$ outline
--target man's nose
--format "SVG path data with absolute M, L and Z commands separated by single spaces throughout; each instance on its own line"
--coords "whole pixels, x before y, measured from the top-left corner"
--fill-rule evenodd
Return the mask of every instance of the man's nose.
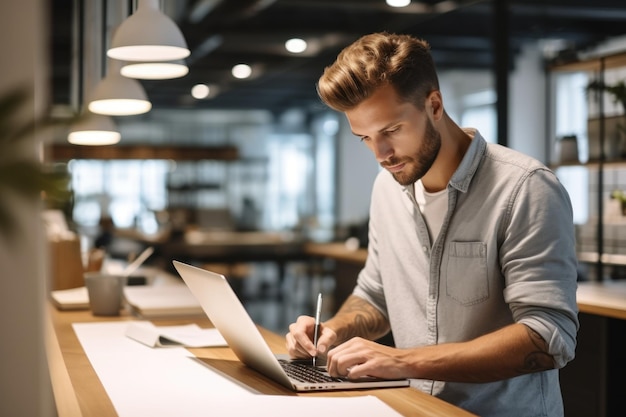
M 390 158 L 393 154 L 393 149 L 391 145 L 388 140 L 384 139 L 376 139 L 372 141 L 372 150 L 374 154 L 376 159 L 379 163 L 384 161 Z

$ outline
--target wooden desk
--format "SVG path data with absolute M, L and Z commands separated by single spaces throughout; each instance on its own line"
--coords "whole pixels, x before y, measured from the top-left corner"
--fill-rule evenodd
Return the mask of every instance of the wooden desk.
M 93 317 L 89 311 L 59 311 L 50 305 L 49 310 L 50 327 L 48 332 L 47 348 L 52 384 L 59 417 L 99 417 L 116 416 L 115 410 L 72 328 L 72 322 L 87 322 L 110 321 L 116 318 L 106 317 Z M 436 398 L 411 388 L 406 388 L 331 392 L 295 393 L 277 384 L 239 362 L 230 349 L 225 348 L 188 349 L 201 360 L 264 394 L 308 396 L 341 396 L 374 395 L 405 416 L 473 416 L 467 412 Z M 284 338 L 261 328 L 263 335 L 275 353 L 285 353 Z M 195 322 L 202 327 L 212 327 L 208 319 L 180 320 L 154 320 L 156 325 L 168 325 L 183 324 Z M 122 315 L 117 320 L 134 320 L 132 316 Z
M 281 261 L 293 259 L 302 259 L 303 255 L 302 246 L 304 241 L 296 236 L 287 233 L 222 231 L 200 230 L 190 229 L 182 235 L 176 235 L 162 234 L 158 236 L 146 235 L 132 229 L 122 229 L 116 231 L 116 236 L 138 242 L 145 245 L 152 245 L 156 247 L 162 257 L 168 260 L 175 259 L 183 261 L 196 260 L 211 262 L 241 262 L 264 261 Z
M 333 259 L 339 261 L 351 263 L 361 267 L 364 265 L 367 258 L 367 249 L 361 248 L 354 250 L 348 249 L 344 243 L 338 242 L 331 243 L 308 243 L 304 245 L 304 251 L 308 256 L 323 257 Z
M 308 243 L 303 246 L 304 253 L 308 256 L 311 261 L 311 265 L 319 264 L 323 265 L 325 260 L 329 260 L 333 261 L 333 268 L 325 272 L 330 272 L 334 278 L 335 284 L 333 292 L 333 298 L 331 311 L 335 312 L 339 307 L 352 292 L 356 283 L 359 272 L 365 264 L 367 257 L 367 249 L 361 248 L 354 250 L 348 249 L 344 243 L 340 242 L 335 242 L 331 243 Z M 323 270 L 328 268 L 322 267 Z
M 171 236 L 166 239 L 161 238 L 157 241 L 153 241 L 137 232 L 127 231 L 119 231 L 117 235 L 132 239 L 143 244 L 154 245 L 159 256 L 170 264 L 171 260 L 177 260 L 188 263 L 200 262 L 233 265 L 251 262 L 273 262 L 277 268 L 279 281 L 284 282 L 287 262 L 307 260 L 303 250 L 303 240 L 294 235 L 283 233 L 189 230 L 182 236 Z
M 579 283 L 577 293 L 577 301 L 580 312 L 611 318 L 626 320 L 626 281 L 604 281 L 602 282 L 583 282 Z

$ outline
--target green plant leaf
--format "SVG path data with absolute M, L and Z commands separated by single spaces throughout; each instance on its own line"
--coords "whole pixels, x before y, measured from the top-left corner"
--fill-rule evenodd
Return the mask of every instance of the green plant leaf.
M 626 84 L 624 81 L 620 81 L 613 85 L 608 85 L 602 81 L 594 80 L 587 85 L 587 90 L 590 91 L 606 92 L 612 95 L 615 103 L 621 103 L 623 110 L 626 110 Z
M 39 161 L 21 155 L 15 148 L 23 141 L 33 137 L 37 129 L 46 129 L 56 125 L 66 125 L 78 119 L 54 120 L 47 115 L 39 119 L 25 120 L 21 113 L 28 104 L 30 93 L 29 88 L 17 88 L 0 97 L 0 196 L 5 196 L 9 193 L 20 198 L 31 199 L 41 198 L 44 194 L 48 199 L 60 201 L 67 201 L 71 195 L 69 188 L 69 176 L 64 172 L 56 171 L 46 167 Z M 14 219 L 15 215 L 9 205 L 0 203 L 0 232 L 13 233 L 17 230 Z

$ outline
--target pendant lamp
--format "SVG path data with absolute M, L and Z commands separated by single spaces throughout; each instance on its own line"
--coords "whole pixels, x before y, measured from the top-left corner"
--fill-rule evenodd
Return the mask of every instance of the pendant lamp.
M 121 74 L 126 77 L 130 78 L 150 80 L 158 80 L 178 78 L 182 77 L 188 74 L 189 70 L 182 59 L 177 61 L 165 62 L 126 62 L 121 68 Z
M 68 142 L 78 145 L 88 145 L 92 146 L 107 145 L 117 144 L 121 140 L 121 135 L 117 129 L 115 124 L 111 117 L 92 113 L 87 111 L 78 121 L 71 126 L 68 136 Z
M 89 101 L 88 108 L 91 112 L 104 115 L 121 116 L 142 114 L 148 112 L 152 106 L 146 95 L 144 88 L 137 80 L 125 77 L 120 74 L 121 65 L 120 61 L 110 59 L 106 76 L 98 83 L 93 92 Z
M 146 62 L 163 61 L 169 61 L 186 58 L 190 53 L 183 35 L 177 25 L 167 16 L 159 10 L 159 0 L 138 0 L 136 12 L 125 19 L 116 31 L 112 39 L 111 45 L 107 52 L 108 57 L 126 61 L 142 61 Z

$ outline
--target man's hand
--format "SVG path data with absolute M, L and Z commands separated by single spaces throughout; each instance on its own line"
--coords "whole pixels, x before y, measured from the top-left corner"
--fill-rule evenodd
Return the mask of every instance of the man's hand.
M 321 324 L 319 329 L 317 350 L 313 342 L 315 323 L 315 318 L 308 316 L 299 316 L 297 321 L 289 326 L 289 332 L 286 336 L 286 344 L 289 355 L 294 358 L 305 358 L 317 356 L 325 354 L 330 346 L 336 341 L 337 337 L 336 333 L 331 329 Z
M 327 364 L 328 371 L 331 376 L 355 379 L 366 376 L 390 379 L 404 378 L 410 376 L 410 367 L 407 361 L 410 357 L 406 351 L 382 345 L 359 337 L 356 337 L 328 351 Z
M 296 358 L 305 358 L 323 355 L 332 347 L 356 336 L 363 337 L 374 340 L 386 334 L 389 330 L 388 320 L 373 306 L 366 301 L 351 294 L 334 317 L 320 325 L 320 331 L 318 337 L 317 350 L 313 343 L 315 324 L 315 318 L 307 316 L 299 316 L 297 321 L 289 326 L 289 332 L 286 336 L 286 345 L 290 356 Z
M 467 342 L 448 343 L 403 349 L 389 347 L 356 337 L 330 350 L 327 355 L 328 370 L 331 375 L 354 379 L 365 376 L 388 378 L 420 378 L 444 381 L 479 383 L 490 382 L 510 378 L 529 373 L 554 369 L 554 360 L 548 352 L 548 345 L 538 333 L 523 324 L 513 324 Z

